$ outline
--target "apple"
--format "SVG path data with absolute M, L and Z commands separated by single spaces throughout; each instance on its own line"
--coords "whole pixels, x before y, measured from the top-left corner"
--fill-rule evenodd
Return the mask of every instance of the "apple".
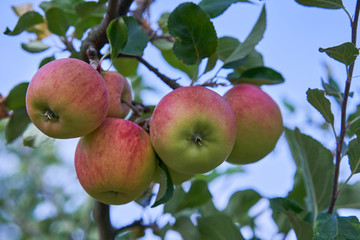
M 186 181 L 190 180 L 194 175 L 190 174 L 184 174 L 177 172 L 172 169 L 168 167 L 167 168 L 168 170 L 171 178 L 174 185 L 179 185 Z M 160 167 L 158 166 L 156 170 L 155 175 L 153 181 L 157 183 L 160 183 L 161 174 L 160 171 L 162 171 Z M 164 173 L 165 175 L 165 172 Z
M 52 61 L 41 67 L 35 74 L 29 84 L 26 95 L 26 107 L 28 115 L 36 127 L 45 134 L 50 137 L 63 139 L 84 136 L 97 128 L 104 120 L 108 112 L 109 104 L 109 94 L 105 82 L 99 73 L 86 62 L 76 59 L 67 58 Z
M 132 93 L 130 85 L 126 78 L 119 73 L 114 71 L 105 71 L 101 73 L 101 74 L 107 85 L 110 99 L 109 105 L 109 109 L 107 117 L 114 118 L 124 118 L 129 114 L 130 108 L 124 101 L 131 103 L 132 99 Z
M 161 160 L 170 168 L 177 172 L 189 175 L 208 172 L 223 163 L 232 150 L 236 136 L 236 120 L 233 112 L 228 103 L 218 94 L 211 90 L 201 86 L 189 86 L 179 88 L 169 93 L 163 97 L 155 108 L 150 123 L 150 137 L 154 148 Z
M 235 86 L 225 93 L 224 98 L 229 104 L 233 110 L 235 114 L 237 122 L 237 135 L 234 147 L 230 155 L 227 160 L 228 162 L 238 164 L 246 164 L 255 162 L 263 158 L 273 150 L 277 142 L 283 131 L 283 123 L 280 109 L 274 100 L 257 86 L 250 84 L 240 84 Z
M 75 154 L 75 168 L 78 179 L 83 188 L 90 196 L 103 203 L 116 205 L 123 204 L 133 201 L 143 193 L 152 181 L 157 167 L 157 161 L 155 153 L 152 147 L 148 133 L 135 123 L 127 120 L 116 118 L 107 118 L 100 127 L 93 132 L 81 138 L 78 143 Z

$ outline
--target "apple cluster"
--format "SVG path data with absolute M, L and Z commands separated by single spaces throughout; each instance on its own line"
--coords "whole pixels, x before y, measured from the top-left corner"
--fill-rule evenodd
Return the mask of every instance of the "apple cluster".
M 29 117 L 38 129 L 50 137 L 62 139 L 80 137 L 75 154 L 75 170 L 80 183 L 88 194 L 99 201 L 109 204 L 124 204 L 134 200 L 142 194 L 152 181 L 159 182 L 161 170 L 158 165 L 158 157 L 166 165 L 174 184 L 179 184 L 190 179 L 196 174 L 207 173 L 225 161 L 235 164 L 246 164 L 255 162 L 263 158 L 273 150 L 283 130 L 283 124 L 280 109 L 270 96 L 256 86 L 249 84 L 240 84 L 233 87 L 223 96 L 203 86 L 192 86 L 182 87 L 172 91 L 163 97 L 155 108 L 150 120 L 150 132 L 146 131 L 134 122 L 125 119 L 129 112 L 132 99 L 132 91 L 128 82 L 120 73 L 109 71 L 99 72 L 83 61 L 69 58 L 52 61 L 39 69 L 30 82 L 26 97 L 26 106 Z

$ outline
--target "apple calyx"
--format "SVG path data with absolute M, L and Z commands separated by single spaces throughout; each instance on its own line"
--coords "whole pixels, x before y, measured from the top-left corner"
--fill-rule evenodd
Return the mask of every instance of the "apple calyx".
M 58 122 L 59 116 L 54 112 L 50 109 L 46 109 L 43 115 L 44 117 L 45 122 L 49 121 L 54 122 Z
M 204 142 L 202 134 L 198 133 L 194 133 L 196 134 L 192 135 L 191 139 L 194 144 L 201 146 L 203 145 L 203 140 Z

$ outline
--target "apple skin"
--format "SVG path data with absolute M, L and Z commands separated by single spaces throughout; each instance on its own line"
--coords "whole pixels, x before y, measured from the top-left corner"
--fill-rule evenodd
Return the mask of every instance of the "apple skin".
M 208 172 L 223 163 L 232 150 L 236 136 L 236 120 L 233 112 L 229 105 L 220 95 L 213 91 L 204 87 L 198 86 L 180 87 L 169 93 L 160 100 L 153 113 L 150 124 L 150 137 L 154 148 L 161 160 L 170 168 L 177 172 L 188 175 Z
M 26 93 L 26 107 L 28 115 L 36 127 L 45 134 L 50 137 L 63 139 L 84 136 L 97 128 L 104 120 L 108 111 L 109 105 L 109 94 L 105 82 L 99 73 L 86 62 L 76 59 L 67 58 L 52 61 L 41 67 L 32 78 Z
M 109 105 L 109 109 L 107 117 L 112 118 L 125 118 L 128 114 L 131 108 L 123 102 L 122 103 L 122 99 L 130 103 L 131 103 L 132 99 L 132 93 L 130 85 L 126 78 L 119 73 L 114 71 L 105 71 L 101 73 L 101 74 L 107 85 L 109 94 L 110 101 Z
M 179 185 L 186 181 L 190 180 L 194 175 L 190 174 L 184 174 L 177 172 L 172 169 L 168 167 L 168 170 L 172 180 L 172 183 L 175 185 Z M 160 174 L 161 168 L 158 166 L 156 170 L 155 175 L 153 181 L 157 183 L 160 183 Z
M 282 116 L 279 108 L 275 101 L 267 94 L 258 87 L 251 84 L 240 84 L 235 86 L 225 93 L 224 98 L 229 104 L 233 110 L 235 114 L 237 122 L 237 135 L 234 147 L 226 162 L 237 164 L 246 164 L 255 162 L 263 158 L 273 150 L 277 142 L 283 131 L 283 125 Z
M 75 154 L 75 168 L 78 179 L 83 188 L 90 196 L 103 203 L 116 205 L 123 204 L 133 201 L 143 193 L 152 181 L 157 167 L 157 161 L 155 153 L 152 147 L 148 133 L 135 123 L 123 119 L 115 118 L 107 118 L 101 126 L 93 132 L 81 138 L 78 143 Z

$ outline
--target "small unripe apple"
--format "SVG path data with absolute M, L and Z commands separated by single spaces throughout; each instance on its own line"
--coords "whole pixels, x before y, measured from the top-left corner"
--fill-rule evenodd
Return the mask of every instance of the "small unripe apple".
M 124 204 L 134 200 L 144 192 L 151 182 L 154 176 L 157 165 L 157 160 L 147 132 L 139 126 L 133 122 L 117 118 L 107 118 L 100 127 L 93 132 L 81 138 L 78 143 L 75 154 L 75 169 L 80 183 L 86 192 L 98 201 L 108 204 Z
M 114 118 L 125 118 L 128 114 L 131 108 L 124 102 L 131 103 L 132 99 L 132 93 L 130 85 L 127 79 L 119 73 L 114 71 L 105 71 L 101 73 L 101 74 L 106 83 L 108 89 L 110 101 L 109 104 L 109 109 L 107 117 Z
M 277 142 L 283 131 L 283 123 L 281 113 L 279 108 L 275 101 L 267 94 L 258 87 L 250 84 L 239 84 L 230 89 L 224 96 L 225 100 L 229 103 L 235 114 L 237 122 L 237 135 L 234 147 L 230 155 L 227 160 L 229 163 L 241 164 L 253 163 L 263 158 L 273 150 Z
M 76 59 L 67 58 L 55 60 L 41 67 L 32 78 L 26 93 L 26 106 L 28 115 L 36 127 L 45 134 L 54 138 L 73 138 L 85 135 L 96 129 L 104 120 L 108 111 L 109 105 L 109 97 L 106 85 L 100 74 L 86 62 Z
M 235 141 L 236 133 L 236 120 L 233 112 L 229 105 L 220 95 L 213 91 L 204 87 L 198 86 L 180 87 L 169 93 L 160 100 L 153 113 L 150 124 L 150 138 L 155 150 L 164 163 L 170 168 L 177 172 L 189 175 L 208 172 L 223 163 L 232 150 Z

